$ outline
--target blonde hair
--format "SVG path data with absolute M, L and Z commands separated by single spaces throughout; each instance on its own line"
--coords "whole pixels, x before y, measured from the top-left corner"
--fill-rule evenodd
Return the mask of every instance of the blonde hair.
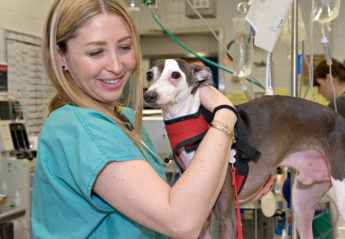
M 45 24 L 42 42 L 42 52 L 43 60 L 47 74 L 58 92 L 49 103 L 49 113 L 64 105 L 69 104 L 81 107 L 93 108 L 95 110 L 106 115 L 115 121 L 126 133 L 133 142 L 140 149 L 141 134 L 142 126 L 142 109 L 143 105 L 142 100 L 143 88 L 141 66 L 141 51 L 139 41 L 139 35 L 135 25 L 134 21 L 127 10 L 126 5 L 120 0 L 55 0 L 48 14 Z M 94 16 L 103 13 L 114 14 L 123 18 L 131 35 L 136 58 L 136 66 L 134 70 L 132 80 L 128 80 L 129 88 L 129 93 L 123 105 L 128 106 L 131 101 L 131 97 L 135 97 L 134 103 L 135 117 L 135 128 L 132 133 L 124 126 L 122 121 L 112 112 L 109 112 L 104 105 L 87 95 L 76 85 L 68 71 L 62 71 L 58 58 L 58 52 L 57 48 L 63 52 L 67 51 L 67 44 L 68 40 L 76 37 L 77 31 L 82 25 Z

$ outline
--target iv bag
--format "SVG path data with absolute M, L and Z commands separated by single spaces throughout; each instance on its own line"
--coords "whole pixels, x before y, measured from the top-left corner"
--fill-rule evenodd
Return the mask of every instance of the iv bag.
M 291 46 L 292 32 L 292 19 L 291 8 L 290 11 L 287 17 L 281 32 L 280 38 L 279 38 L 281 42 L 290 44 Z M 297 19 L 298 27 L 298 39 L 299 41 L 306 40 L 307 38 L 307 34 L 305 28 L 305 26 L 300 8 L 299 4 L 298 7 L 298 21 Z
M 269 52 L 273 52 L 275 46 L 288 13 L 293 0 L 255 0 L 249 10 L 246 18 L 256 31 L 255 38 L 255 46 L 259 47 Z
M 313 12 L 313 21 L 317 21 L 322 24 L 331 22 L 333 20 L 338 17 L 340 9 L 340 1 L 342 0 L 316 0 Z
M 292 48 L 291 44 L 292 34 L 292 24 L 293 24 L 291 11 L 293 10 L 291 8 L 290 11 L 285 22 L 281 32 L 279 40 L 280 40 L 283 45 L 287 50 L 288 57 L 289 59 L 291 58 Z M 298 27 L 298 52 L 301 53 L 302 51 L 302 46 L 301 42 L 307 39 L 307 34 L 305 28 L 305 26 L 300 8 L 299 4 L 298 7 L 298 21 L 297 19 Z
M 243 16 L 239 15 L 233 19 L 233 23 L 235 31 L 235 38 L 230 50 L 232 54 L 233 58 L 233 67 L 234 75 L 240 77 L 247 77 L 251 75 L 254 57 L 253 38 L 250 33 L 250 25 Z

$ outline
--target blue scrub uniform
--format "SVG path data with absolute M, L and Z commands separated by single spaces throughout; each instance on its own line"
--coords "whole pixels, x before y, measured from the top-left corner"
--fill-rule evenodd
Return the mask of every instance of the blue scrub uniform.
M 57 239 L 67 238 L 72 239 L 91 238 L 104 239 L 113 238 L 120 239 L 145 238 L 149 239 L 156 238 L 168 238 L 135 222 L 119 212 L 92 192 L 92 187 L 97 176 L 107 163 L 114 161 L 122 161 L 138 159 L 146 160 L 143 156 L 119 126 L 108 117 L 92 109 L 82 108 L 70 105 L 65 105 L 50 114 L 41 131 L 38 149 L 32 200 L 32 226 L 34 238 L 48 239 L 52 238 Z M 154 158 L 150 153 L 145 150 L 145 155 L 147 160 L 161 177 L 166 181 L 163 165 Z M 128 108 L 123 108 L 122 112 L 133 124 L 134 112 Z M 156 153 L 156 152 L 147 134 L 143 129 L 143 139 L 148 146 Z

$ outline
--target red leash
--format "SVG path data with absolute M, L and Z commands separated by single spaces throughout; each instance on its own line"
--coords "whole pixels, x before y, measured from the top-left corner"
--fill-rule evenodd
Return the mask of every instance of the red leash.
M 234 187 L 236 203 L 237 211 L 237 217 L 238 235 L 238 239 L 243 239 L 242 226 L 240 210 L 238 198 L 238 194 L 236 180 L 235 181 L 236 175 L 236 168 L 232 165 L 231 169 L 232 179 L 232 184 Z

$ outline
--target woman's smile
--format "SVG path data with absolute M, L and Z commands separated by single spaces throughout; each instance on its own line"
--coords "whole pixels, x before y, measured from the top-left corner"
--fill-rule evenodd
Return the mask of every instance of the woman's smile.
M 100 82 L 104 87 L 109 88 L 116 88 L 120 87 L 123 81 L 122 80 L 122 76 L 121 78 L 107 79 L 99 79 Z

